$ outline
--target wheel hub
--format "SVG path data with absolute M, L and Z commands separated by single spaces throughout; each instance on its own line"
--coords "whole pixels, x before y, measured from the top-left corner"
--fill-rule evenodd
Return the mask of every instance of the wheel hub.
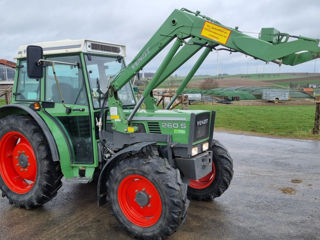
M 37 176 L 37 162 L 36 158 L 35 153 L 31 144 L 28 140 L 22 133 L 14 131 L 6 133 L 0 140 L 0 174 L 3 180 L 7 186 L 10 190 L 17 194 L 25 194 L 29 192 L 33 187 L 35 183 Z
M 29 163 L 28 160 L 29 157 L 23 153 L 21 154 L 20 155 L 18 159 L 19 161 L 19 165 L 23 168 L 27 168 Z
M 137 193 L 135 197 L 135 201 L 139 204 L 138 205 L 143 208 L 144 207 L 148 205 L 149 203 L 149 198 L 148 194 L 144 191 L 141 191 L 137 192 Z
M 143 176 L 137 174 L 133 174 L 126 177 L 120 182 L 118 190 L 118 202 L 121 209 L 123 213 L 129 221 L 138 226 L 143 227 L 148 227 L 152 226 L 157 223 L 161 216 L 162 210 L 162 203 L 160 195 L 156 187 L 150 180 Z

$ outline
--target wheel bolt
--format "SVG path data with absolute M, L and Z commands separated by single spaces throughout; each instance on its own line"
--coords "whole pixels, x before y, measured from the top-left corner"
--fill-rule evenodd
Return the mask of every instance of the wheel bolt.
M 143 188 L 142 191 L 145 191 L 147 189 Z
M 20 154 L 20 151 L 16 152 L 19 154 Z
M 18 156 L 15 156 L 15 159 L 18 159 Z
M 27 167 L 25 170 L 26 171 L 28 171 Z
M 17 163 L 16 166 L 19 166 L 19 163 Z
M 148 207 L 151 207 L 151 204 L 148 204 Z
M 138 190 L 135 190 L 135 192 L 138 192 Z
M 23 170 L 21 167 L 20 171 L 22 172 Z
M 149 198 L 152 198 L 152 195 L 149 195 Z
M 25 153 L 24 149 L 22 152 L 23 153 Z
M 30 166 L 30 163 L 28 163 L 28 166 Z

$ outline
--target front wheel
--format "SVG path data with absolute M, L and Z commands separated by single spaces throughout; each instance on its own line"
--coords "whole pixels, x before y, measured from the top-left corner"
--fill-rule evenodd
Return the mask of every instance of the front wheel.
M 111 171 L 107 182 L 108 196 L 114 214 L 121 225 L 123 227 L 136 238 L 147 239 L 161 239 L 173 233 L 184 221 L 188 206 L 187 193 L 187 185 L 182 183 L 179 171 L 174 169 L 163 159 L 156 156 L 144 156 L 140 157 L 133 157 L 119 162 Z
M 213 153 L 212 170 L 209 174 L 198 180 L 191 180 L 188 189 L 188 196 L 190 199 L 201 200 L 212 200 L 217 197 L 221 196 L 226 190 L 229 186 L 233 176 L 233 161 L 230 155 L 224 146 L 217 140 L 213 140 L 212 149 Z

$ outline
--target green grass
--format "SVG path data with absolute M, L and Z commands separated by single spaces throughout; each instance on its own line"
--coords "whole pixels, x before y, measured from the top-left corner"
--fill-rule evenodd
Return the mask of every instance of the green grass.
M 277 136 L 296 138 L 320 139 L 320 135 L 313 135 L 311 132 L 314 124 L 315 106 L 244 106 L 222 105 L 192 105 L 188 107 L 191 109 L 216 110 L 216 122 L 215 124 L 216 128 L 237 131 L 250 132 L 258 134 Z
M 0 106 L 5 105 L 5 100 L 4 99 L 0 99 Z

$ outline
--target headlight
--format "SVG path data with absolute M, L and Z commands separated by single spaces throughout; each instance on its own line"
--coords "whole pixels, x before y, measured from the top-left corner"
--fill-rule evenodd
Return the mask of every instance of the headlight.
M 209 143 L 207 142 L 205 143 L 203 143 L 202 148 L 203 151 L 207 151 L 209 148 Z
M 192 150 L 191 154 L 193 155 L 191 156 L 194 156 L 198 154 L 198 147 L 193 147 Z

